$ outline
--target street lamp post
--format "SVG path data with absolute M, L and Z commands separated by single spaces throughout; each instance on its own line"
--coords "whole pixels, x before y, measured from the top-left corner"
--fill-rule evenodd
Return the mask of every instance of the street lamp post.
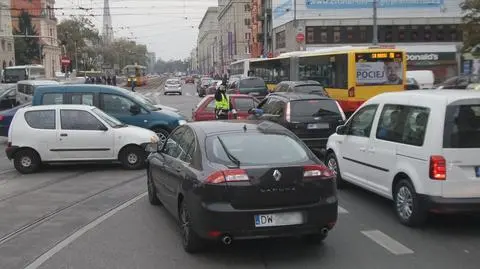
M 378 0 L 373 0 L 373 38 L 372 43 L 373 45 L 377 45 L 378 43 L 378 33 L 377 16 L 377 10 Z

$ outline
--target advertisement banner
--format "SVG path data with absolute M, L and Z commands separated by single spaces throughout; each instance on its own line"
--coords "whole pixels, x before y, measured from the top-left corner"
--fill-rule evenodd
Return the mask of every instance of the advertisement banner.
M 368 8 L 372 8 L 372 0 L 305 0 L 305 5 L 307 9 L 351 9 Z M 444 4 L 444 0 L 378 0 L 377 5 L 378 8 L 426 8 L 439 7 Z
M 379 61 L 375 62 L 356 62 L 356 85 L 362 86 L 373 85 L 397 85 L 402 84 L 403 72 L 402 64 L 399 62 L 386 62 Z
M 275 28 L 288 22 L 292 20 L 293 20 L 293 0 L 272 0 L 272 24 L 273 28 Z M 297 9 L 299 5 L 298 0 L 297 5 Z

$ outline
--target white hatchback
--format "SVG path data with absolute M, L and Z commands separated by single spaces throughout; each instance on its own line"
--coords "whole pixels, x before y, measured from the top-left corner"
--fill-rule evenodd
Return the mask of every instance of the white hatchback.
M 77 162 L 92 161 L 119 161 L 127 169 L 140 169 L 144 166 L 147 155 L 144 149 L 146 144 L 158 142 L 158 136 L 150 130 L 124 124 L 95 107 L 80 105 L 48 105 L 46 106 L 34 106 L 18 109 L 12 121 L 8 135 L 8 146 L 6 150 L 7 157 L 14 162 L 15 168 L 21 173 L 32 173 L 38 170 L 42 163 L 49 163 L 71 161 Z
M 394 209 L 401 223 L 409 226 L 420 225 L 425 221 L 428 213 L 480 212 L 480 92 L 476 91 L 440 90 L 420 90 L 382 94 L 374 97 L 362 105 L 345 124 L 337 128 L 337 132 L 330 137 L 327 144 L 326 164 L 337 174 L 337 185 L 341 187 L 350 182 L 394 201 Z

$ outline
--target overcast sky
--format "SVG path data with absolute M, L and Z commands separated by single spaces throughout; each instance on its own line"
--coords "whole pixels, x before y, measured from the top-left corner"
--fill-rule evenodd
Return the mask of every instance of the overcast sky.
M 134 39 L 138 43 L 146 44 L 149 51 L 155 52 L 157 57 L 165 60 L 185 58 L 189 57 L 191 50 L 195 47 L 198 33 L 198 26 L 205 12 L 209 6 L 217 6 L 218 0 L 110 0 L 110 12 L 112 16 L 112 22 L 115 37 L 126 37 Z M 103 9 L 104 0 L 56 0 L 56 13 L 60 20 L 67 18 L 71 15 L 76 15 L 89 16 L 101 32 Z

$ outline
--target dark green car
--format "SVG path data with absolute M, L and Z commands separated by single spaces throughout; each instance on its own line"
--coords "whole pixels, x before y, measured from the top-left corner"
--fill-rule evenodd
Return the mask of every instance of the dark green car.
M 232 83 L 227 91 L 228 94 L 245 94 L 250 95 L 260 100 L 264 98 L 268 94 L 268 90 L 267 86 L 265 82 L 262 78 L 256 77 L 248 77 L 237 80 Z

